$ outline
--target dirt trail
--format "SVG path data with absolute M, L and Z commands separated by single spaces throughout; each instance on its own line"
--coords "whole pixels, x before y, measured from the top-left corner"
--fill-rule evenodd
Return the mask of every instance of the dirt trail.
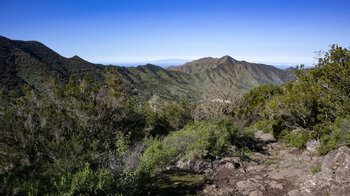
M 322 157 L 315 156 L 316 154 L 316 148 L 311 145 L 308 150 L 305 150 L 302 154 L 297 148 L 287 148 L 281 142 L 276 142 L 270 134 L 265 134 L 260 131 L 255 134 L 256 139 L 262 143 L 267 144 L 262 147 L 262 152 L 253 152 L 251 156 L 252 161 L 246 162 L 238 162 L 242 166 L 238 169 L 227 167 L 227 164 L 222 165 L 215 169 L 213 180 L 213 184 L 206 186 L 202 193 L 206 195 L 236 195 L 265 196 L 288 195 L 288 193 L 297 188 L 297 181 L 304 178 L 312 173 L 311 170 L 322 163 Z

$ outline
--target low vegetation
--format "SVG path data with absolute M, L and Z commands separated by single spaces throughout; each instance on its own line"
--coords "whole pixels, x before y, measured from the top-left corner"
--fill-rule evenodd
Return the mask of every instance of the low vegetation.
M 312 174 L 317 174 L 315 173 L 321 172 L 322 168 L 322 164 L 318 164 L 320 165 L 315 165 L 310 168 L 310 170 Z

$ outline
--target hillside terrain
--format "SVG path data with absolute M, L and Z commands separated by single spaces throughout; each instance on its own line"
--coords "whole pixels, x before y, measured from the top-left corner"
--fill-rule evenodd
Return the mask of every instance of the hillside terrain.
M 291 68 L 282 70 L 269 65 L 250 63 L 243 61 L 238 61 L 229 56 L 225 56 L 221 58 L 204 58 L 187 63 L 181 66 L 172 67 L 168 67 L 167 70 L 174 70 L 194 75 L 197 78 L 204 84 L 203 91 L 206 95 L 214 94 L 222 96 L 216 98 L 225 98 L 225 99 L 246 93 L 253 88 L 264 84 L 281 85 L 296 79 L 295 70 Z
M 5 90 L 16 90 L 27 84 L 40 91 L 47 91 L 49 87 L 50 79 L 56 79 L 59 81 L 66 83 L 72 74 L 81 77 L 88 73 L 93 78 L 97 81 L 102 82 L 103 80 L 102 72 L 104 71 L 104 66 L 90 63 L 77 56 L 70 58 L 63 57 L 39 42 L 35 41 L 17 41 L 8 39 L 4 37 L 0 36 L 0 89 Z
M 125 92 L 134 95 L 140 100 L 146 101 L 153 96 L 157 96 L 165 100 L 174 100 L 193 101 L 219 99 L 233 99 L 242 95 L 255 87 L 266 84 L 281 85 L 285 83 L 296 79 L 294 69 L 290 69 L 282 70 L 271 66 L 260 64 L 255 64 L 242 61 L 237 61 L 227 55 L 219 59 L 209 58 L 204 58 L 176 67 L 171 67 L 164 69 L 158 66 L 149 64 L 136 67 L 118 67 L 118 73 L 124 77 Z M 49 89 L 50 80 L 55 79 L 66 84 L 73 73 L 77 79 L 81 79 L 85 74 L 89 74 L 93 81 L 97 83 L 103 83 L 105 75 L 105 66 L 90 63 L 77 56 L 70 58 L 66 58 L 61 56 L 41 43 L 34 41 L 17 41 L 8 39 L 4 37 L 0 37 L 0 53 L 1 73 L 0 89 L 7 91 L 13 89 L 17 90 L 27 84 L 39 91 L 44 92 Z
M 151 64 L 135 67 L 105 66 L 90 63 L 78 57 L 65 58 L 37 42 L 14 41 L 1 37 L 0 54 L 1 75 L 0 114 L 0 195 L 240 195 L 272 195 L 286 195 L 290 196 L 305 195 L 327 195 L 346 196 L 350 190 L 350 79 L 350 50 L 333 44 L 328 51 L 323 53 L 314 67 L 282 70 L 270 66 L 237 61 L 227 55 L 219 59 L 206 58 L 169 70 Z

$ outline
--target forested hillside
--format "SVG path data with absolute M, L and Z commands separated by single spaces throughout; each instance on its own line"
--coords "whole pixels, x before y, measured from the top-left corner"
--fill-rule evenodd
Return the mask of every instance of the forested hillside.
M 76 56 L 69 58 L 64 58 L 55 52 L 39 42 L 35 41 L 19 41 L 13 40 L 0 36 L 0 90 L 7 91 L 13 90 L 19 92 L 22 86 L 28 85 L 41 92 L 48 92 L 50 82 L 54 79 L 58 82 L 67 83 L 71 75 L 75 75 L 80 78 L 87 74 L 88 74 L 97 82 L 102 82 L 103 80 L 102 72 L 104 71 L 104 66 L 92 64 Z
M 146 101 L 153 97 L 157 97 L 163 100 L 179 100 L 187 102 L 218 99 L 232 99 L 241 96 L 251 89 L 260 85 L 267 84 L 280 85 L 296 79 L 294 69 L 283 70 L 270 66 L 237 61 L 227 56 L 217 60 L 214 69 L 207 69 L 205 62 L 199 65 L 203 71 L 196 73 L 188 73 L 166 70 L 158 66 L 149 64 L 136 67 L 118 67 L 117 71 L 122 77 L 125 92 L 134 96 L 140 101 Z M 47 92 L 51 89 L 51 85 L 53 81 L 61 85 L 65 85 L 73 74 L 76 79 L 82 79 L 87 73 L 90 77 L 92 83 L 103 84 L 105 76 L 105 70 L 106 66 L 90 63 L 77 56 L 70 58 L 66 58 L 61 56 L 41 43 L 34 41 L 17 41 L 8 39 L 4 37 L 0 37 L 0 67 L 1 71 L 0 84 L 0 89 L 6 92 L 13 90 L 13 93 L 21 94 L 20 89 L 26 85 L 30 86 L 35 90 L 41 92 Z M 197 65 L 197 61 L 192 62 Z

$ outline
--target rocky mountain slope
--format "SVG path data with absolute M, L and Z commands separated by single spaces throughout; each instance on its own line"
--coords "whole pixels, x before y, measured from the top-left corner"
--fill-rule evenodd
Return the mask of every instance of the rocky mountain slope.
M 214 94 L 218 96 L 215 98 L 228 99 L 230 97 L 235 97 L 247 92 L 251 89 L 264 84 L 282 85 L 283 84 L 296 79 L 295 74 L 295 70 L 291 68 L 283 70 L 269 65 L 251 63 L 243 61 L 238 61 L 229 56 L 225 56 L 221 58 L 204 58 L 187 63 L 181 66 L 172 66 L 167 68 L 167 70 L 172 70 L 190 74 L 193 75 L 201 81 L 201 83 L 206 89 L 203 90 L 203 97 Z
M 238 61 L 229 56 L 224 56 L 220 58 L 215 58 L 209 57 L 203 58 L 186 63 L 180 66 L 170 66 L 165 69 L 169 70 L 180 71 L 186 73 L 196 73 L 204 71 L 210 69 L 213 71 L 217 68 L 229 67 L 233 68 L 235 67 L 239 68 L 242 67 L 253 74 L 259 73 L 263 73 L 266 75 L 261 75 L 259 79 L 257 76 L 257 80 L 262 79 L 265 77 L 271 77 L 271 72 L 277 75 L 278 79 L 274 78 L 277 80 L 279 79 L 284 82 L 289 81 L 295 79 L 294 73 L 292 68 L 284 69 L 286 70 L 276 68 L 276 67 L 270 65 L 251 63 L 244 61 Z
M 207 57 L 192 61 L 193 62 L 188 62 L 183 65 L 179 66 L 170 66 L 166 68 L 167 70 L 182 71 L 180 72 L 191 73 L 195 73 L 203 71 L 207 69 L 213 68 L 217 68 L 219 64 L 222 64 L 227 63 L 227 60 L 231 60 L 229 61 L 235 60 L 228 56 L 226 56 L 219 59 L 217 58 Z

